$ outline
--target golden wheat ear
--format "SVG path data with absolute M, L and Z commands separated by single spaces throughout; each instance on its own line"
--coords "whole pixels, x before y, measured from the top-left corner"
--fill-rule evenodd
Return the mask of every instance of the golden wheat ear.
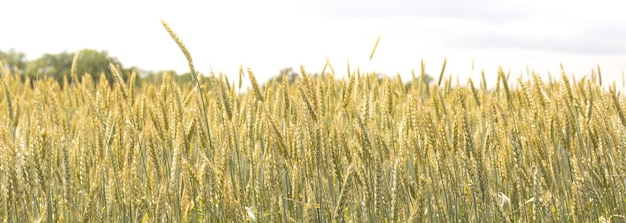
M 199 76 L 199 73 L 197 73 L 193 64 L 193 60 L 187 48 L 182 41 L 178 36 L 172 29 L 164 19 L 161 19 L 161 23 L 165 29 L 181 50 L 188 62 L 188 66 L 193 80 L 195 83 L 196 92 L 199 96 L 202 109 L 203 116 L 209 144 L 212 151 L 214 146 L 212 142 L 208 116 L 207 106 L 202 89 Z M 209 78 L 209 86 L 212 86 L 211 80 Z

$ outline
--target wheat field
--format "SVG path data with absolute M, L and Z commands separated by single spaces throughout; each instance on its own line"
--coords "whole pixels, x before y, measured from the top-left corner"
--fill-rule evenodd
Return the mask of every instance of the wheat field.
M 259 85 L 252 70 L 241 70 L 236 82 L 221 74 L 210 74 L 207 83 L 195 76 L 195 86 L 181 86 L 165 72 L 162 83 L 135 87 L 136 74 L 125 82 L 115 67 L 110 65 L 116 85 L 110 86 L 103 75 L 97 83 L 86 76 L 80 80 L 74 70 L 62 85 L 49 78 L 22 81 L 21 73 L 1 66 L 3 91 L 0 110 L 0 215 L 2 222 L 625 222 L 626 204 L 626 119 L 623 112 L 625 99 L 613 86 L 606 90 L 601 87 L 601 74 L 597 71 L 578 80 L 569 80 L 564 71 L 559 79 L 542 80 L 538 74 L 514 80 L 500 69 L 496 88 L 487 88 L 484 77 L 475 84 L 470 78 L 464 86 L 454 86 L 442 74 L 436 83 L 425 85 L 423 69 L 408 85 L 399 78 L 382 78 L 356 70 L 348 71 L 348 78 L 337 78 L 331 68 L 316 77 L 302 67 L 300 76 L 291 84 L 286 78 Z M 190 54 L 165 21 L 164 25 L 188 60 L 191 73 L 197 75 Z M 239 93 L 243 81 L 250 83 L 250 90 Z

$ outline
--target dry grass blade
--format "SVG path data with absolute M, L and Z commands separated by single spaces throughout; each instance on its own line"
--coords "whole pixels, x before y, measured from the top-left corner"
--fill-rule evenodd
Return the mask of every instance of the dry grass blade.
M 447 62 L 447 58 L 445 58 L 441 69 L 437 84 L 437 86 L 441 86 L 441 82 L 442 82 L 446 67 Z
M 369 61 L 371 61 L 373 57 L 378 45 L 380 41 L 381 36 L 380 34 L 377 38 L 373 48 L 370 54 Z

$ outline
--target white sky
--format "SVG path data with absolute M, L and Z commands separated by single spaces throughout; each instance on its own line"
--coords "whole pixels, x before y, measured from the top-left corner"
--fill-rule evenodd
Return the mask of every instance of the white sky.
M 280 0 L 188 1 L 131 1 L 24 0 L 2 2 L 0 10 L 0 50 L 15 49 L 26 53 L 29 60 L 47 53 L 71 52 L 86 48 L 106 50 L 128 67 L 133 65 L 148 70 L 174 69 L 179 72 L 188 71 L 185 58 L 161 25 L 160 19 L 166 20 L 187 46 L 192 54 L 197 69 L 206 74 L 211 70 L 228 74 L 231 80 L 236 80 L 240 64 L 253 69 L 260 80 L 266 80 L 283 68 L 292 66 L 296 69 L 303 63 L 309 71 L 320 72 L 328 56 L 338 75 L 345 75 L 347 62 L 366 71 L 374 71 L 395 75 L 398 71 L 405 79 L 411 76 L 411 68 L 419 72 L 421 59 L 425 60 L 428 73 L 437 78 L 444 58 L 448 58 L 447 73 L 464 82 L 469 77 L 478 79 L 482 68 L 494 83 L 498 65 L 516 75 L 526 73 L 526 66 L 544 75 L 549 71 L 555 76 L 559 71 L 559 64 L 563 63 L 567 72 L 578 77 L 587 74 L 599 64 L 602 69 L 605 83 L 614 80 L 621 84 L 621 74 L 626 68 L 626 8 L 621 1 L 535 0 L 447 0 L 431 1 L 383 0 L 318 0 L 296 1 Z M 381 41 L 372 62 L 368 61 L 374 42 L 380 33 Z M 476 68 L 472 72 L 472 60 Z

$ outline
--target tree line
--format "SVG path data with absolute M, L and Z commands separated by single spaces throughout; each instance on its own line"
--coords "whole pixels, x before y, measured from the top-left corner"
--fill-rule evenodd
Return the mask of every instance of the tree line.
M 31 81 L 46 77 L 50 77 L 57 81 L 62 86 L 65 78 L 70 76 L 74 57 L 78 53 L 76 68 L 76 76 L 80 80 L 86 75 L 90 76 L 94 82 L 98 81 L 103 74 L 109 82 L 109 84 L 113 84 L 114 79 L 109 68 L 110 63 L 116 65 L 122 77 L 125 81 L 131 76 L 132 72 L 137 72 L 136 84 L 140 85 L 144 82 L 160 83 L 163 72 L 167 72 L 173 75 L 180 84 L 184 84 L 191 83 L 192 79 L 190 73 L 179 74 L 173 70 L 153 71 L 148 71 L 134 66 L 128 67 L 124 66 L 117 58 L 109 55 L 107 51 L 99 51 L 91 49 L 85 49 L 78 52 L 63 52 L 54 54 L 47 53 L 38 58 L 31 60 L 27 60 L 25 53 L 11 49 L 7 51 L 0 51 L 0 62 L 6 69 L 10 69 L 14 74 L 19 74 L 22 80 L 26 80 L 27 78 Z M 75 80 L 71 78 L 66 79 L 70 83 Z
M 85 49 L 78 52 L 64 52 L 53 54 L 47 53 L 38 58 L 31 60 L 26 60 L 26 54 L 12 49 L 5 51 L 0 50 L 0 64 L 9 69 L 14 73 L 19 75 L 24 82 L 27 78 L 32 81 L 45 77 L 50 77 L 56 80 L 62 87 L 66 79 L 70 83 L 74 80 L 70 77 L 74 56 L 78 53 L 76 68 L 76 73 L 78 80 L 82 80 L 84 75 L 89 75 L 95 83 L 99 81 L 101 75 L 104 75 L 111 85 L 115 82 L 109 67 L 110 62 L 116 66 L 125 82 L 131 76 L 132 72 L 137 72 L 137 78 L 135 83 L 139 86 L 145 83 L 161 83 L 163 72 L 168 72 L 182 85 L 192 84 L 192 78 L 189 72 L 179 74 L 173 70 L 153 71 L 147 71 L 134 66 L 126 67 L 115 57 L 109 55 L 107 51 L 99 51 L 91 49 Z M 282 81 L 283 77 L 288 79 L 290 84 L 301 75 L 292 69 L 294 68 L 285 68 L 279 71 L 279 74 L 270 79 L 270 81 Z M 428 84 L 433 79 L 427 74 L 424 84 Z M 383 74 L 378 74 L 380 79 L 382 79 Z M 320 74 L 312 74 L 315 76 Z

